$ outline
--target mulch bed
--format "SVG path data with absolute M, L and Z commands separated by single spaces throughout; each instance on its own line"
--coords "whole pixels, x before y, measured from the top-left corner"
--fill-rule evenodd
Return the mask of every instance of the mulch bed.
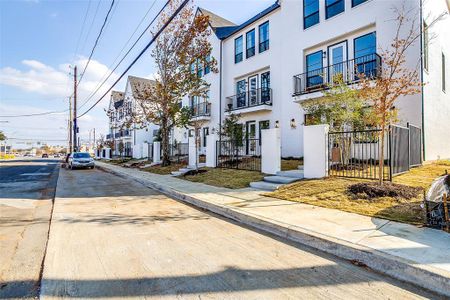
M 398 184 L 387 182 L 383 183 L 383 185 L 379 185 L 379 183 L 372 182 L 368 183 L 359 183 L 348 186 L 348 192 L 355 195 L 365 195 L 369 198 L 388 197 L 409 199 L 418 197 L 417 196 L 423 189 L 419 187 L 414 187 Z

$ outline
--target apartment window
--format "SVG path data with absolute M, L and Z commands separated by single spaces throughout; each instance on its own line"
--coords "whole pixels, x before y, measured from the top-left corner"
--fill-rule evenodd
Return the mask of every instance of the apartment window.
M 307 88 L 312 87 L 323 84 L 323 51 L 321 50 L 314 53 L 310 54 L 306 56 L 306 84 Z
M 260 75 L 261 87 L 261 103 L 265 103 L 270 104 L 271 100 L 270 80 L 270 71 L 263 73 Z
M 269 49 L 269 22 L 267 21 L 259 26 L 259 53 L 261 53 Z
M 423 56 L 423 61 L 424 69 L 428 71 L 429 67 L 429 56 L 428 58 L 429 52 L 429 36 L 428 27 L 426 23 L 424 22 L 423 26 L 424 30 L 424 39 Z
M 238 63 L 242 61 L 243 59 L 243 37 L 241 36 L 235 39 L 235 63 Z
M 345 4 L 344 0 L 326 0 L 326 17 L 327 19 L 339 14 L 339 13 L 344 12 L 345 8 Z
M 209 63 L 211 58 L 210 59 L 210 55 L 209 54 L 206 58 L 206 61 L 208 64 L 206 64 L 204 70 L 204 74 L 206 75 L 210 73 L 210 68 Z
M 442 54 L 442 91 L 446 92 L 446 77 L 445 70 L 446 72 L 445 56 L 443 52 Z
M 246 59 L 255 55 L 255 29 L 252 30 L 246 33 Z
M 354 39 L 354 61 L 356 68 L 355 80 L 359 79 L 358 74 L 365 74 L 366 77 L 374 77 L 377 73 L 377 59 L 375 54 L 376 52 L 376 34 L 377 33 L 373 32 Z
M 304 29 L 306 29 L 314 25 L 319 23 L 319 0 L 303 0 L 303 11 L 304 19 L 303 21 L 304 25 Z
M 367 1 L 368 0 L 352 0 L 352 7 L 358 6 L 359 5 Z
M 203 75 L 203 65 L 201 61 L 199 60 L 201 59 L 197 59 L 196 67 L 197 69 L 197 75 L 200 79 Z

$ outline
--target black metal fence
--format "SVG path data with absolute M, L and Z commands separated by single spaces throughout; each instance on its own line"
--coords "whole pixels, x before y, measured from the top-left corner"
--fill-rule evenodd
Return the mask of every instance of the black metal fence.
M 380 177 L 380 156 L 383 155 L 383 161 L 382 172 L 383 180 L 392 180 L 393 176 L 406 172 L 412 167 L 421 165 L 422 159 L 421 129 L 415 126 L 410 125 L 403 127 L 395 125 L 391 125 L 386 133 L 384 137 L 384 144 L 381 140 L 381 129 L 375 129 L 333 132 L 328 133 L 328 159 L 329 175 L 332 176 L 371 179 L 378 180 Z
M 243 170 L 260 171 L 261 169 L 261 148 L 260 144 L 259 139 L 245 139 L 243 140 L 224 140 L 216 142 L 216 163 L 217 167 L 226 168 L 239 169 Z
M 189 144 L 187 143 L 183 143 L 179 142 L 181 143 L 169 144 L 169 156 L 171 161 L 179 163 L 183 162 L 188 160 L 189 150 Z M 161 155 L 163 155 L 163 151 L 161 149 Z

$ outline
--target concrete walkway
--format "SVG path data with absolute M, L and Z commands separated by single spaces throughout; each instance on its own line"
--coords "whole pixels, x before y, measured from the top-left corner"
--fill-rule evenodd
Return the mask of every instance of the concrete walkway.
M 98 161 L 97 165 L 106 170 L 135 180 L 176 198 L 255 227 L 307 245 L 343 258 L 360 262 L 378 271 L 399 279 L 416 284 L 424 288 L 450 296 L 450 235 L 444 232 L 350 213 L 261 196 L 261 191 L 250 189 L 230 190 L 187 181 L 169 176 L 153 174 L 134 169 L 124 168 L 104 163 Z

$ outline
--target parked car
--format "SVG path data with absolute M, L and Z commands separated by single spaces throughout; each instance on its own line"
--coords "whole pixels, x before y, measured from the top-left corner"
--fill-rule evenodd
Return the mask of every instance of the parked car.
M 43 155 L 42 153 L 42 158 L 48 158 L 49 157 L 48 154 L 44 153 Z
M 91 157 L 89 153 L 85 152 L 74 152 L 69 155 L 68 160 L 68 166 L 70 169 L 81 168 L 92 168 L 92 170 L 95 166 L 95 163 L 93 158 Z
M 54 158 L 58 158 L 61 156 L 57 153 L 53 155 Z

